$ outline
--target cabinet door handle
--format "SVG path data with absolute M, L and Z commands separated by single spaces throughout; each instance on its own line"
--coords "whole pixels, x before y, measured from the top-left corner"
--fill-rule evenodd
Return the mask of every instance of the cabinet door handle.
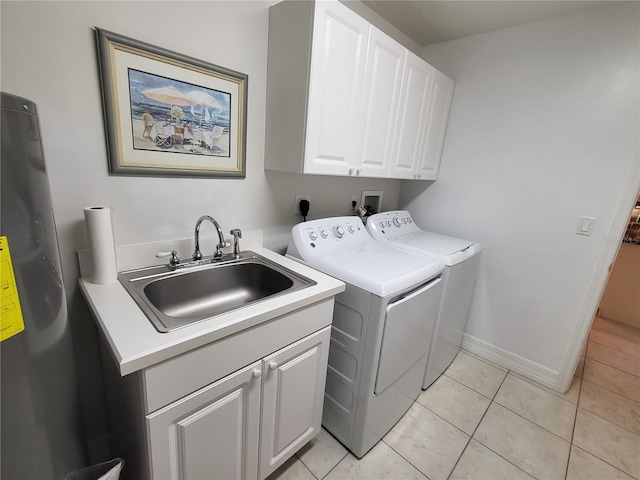
M 349 168 L 348 171 L 348 175 L 352 175 L 353 173 L 353 168 Z
M 260 378 L 262 374 L 261 370 L 259 369 L 255 369 L 252 374 L 253 378 Z
M 360 175 L 361 171 L 360 167 L 359 169 L 358 167 L 355 171 L 356 176 L 357 175 Z
M 272 360 L 269 364 L 269 369 L 272 370 L 276 370 L 278 367 L 279 366 L 277 362 L 273 361 Z

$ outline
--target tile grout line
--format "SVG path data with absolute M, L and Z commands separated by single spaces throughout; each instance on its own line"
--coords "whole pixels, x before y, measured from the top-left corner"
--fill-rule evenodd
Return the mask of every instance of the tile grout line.
M 479 441 L 474 439 L 474 435 L 485 417 L 489 409 L 493 403 L 498 403 L 494 401 L 500 389 L 506 380 L 510 370 L 507 370 L 505 375 L 500 384 L 496 390 L 494 394 L 490 399 L 490 403 L 481 417 L 469 438 L 465 446 L 447 477 L 449 480 L 460 460 L 466 451 L 471 441 L 474 440 L 481 445 L 521 471 L 530 476 L 528 472 L 525 471 L 501 455 Z
M 586 382 L 599 388 L 606 391 L 607 392 L 623 398 L 624 399 L 634 403 L 635 404 L 639 404 L 640 406 L 640 401 L 627 396 L 619 392 L 610 389 L 603 385 L 601 385 L 591 380 L 583 378 L 584 382 Z M 582 389 L 582 385 L 581 383 L 581 387 Z
M 351 454 L 348 450 L 322 477 L 317 477 L 312 471 L 311 473 L 314 478 L 318 480 L 321 480 L 325 478 L 343 461 L 347 456 Z M 304 463 L 301 458 L 300 460 L 304 465 Z M 309 471 L 311 470 L 307 467 Z M 305 466 L 306 467 L 306 463 Z
M 596 458 L 607 465 L 619 472 L 620 472 L 624 475 L 628 476 L 633 479 L 637 479 L 638 478 L 622 470 L 618 467 L 605 460 L 604 460 L 585 449 L 580 447 L 580 446 L 573 444 L 571 445 L 574 446 L 578 449 L 581 450 L 587 454 Z
M 587 359 L 631 376 L 640 379 L 638 376 L 620 369 L 616 367 L 595 359 L 589 357 L 589 343 L 593 341 L 595 343 L 599 345 L 603 345 L 590 339 L 591 333 L 591 329 L 587 338 L 587 347 L 585 353 L 585 360 L 583 368 L 582 376 L 580 377 L 581 381 L 578 399 L 579 400 L 582 393 L 583 380 L 614 394 L 619 395 L 624 398 L 636 403 L 640 403 L 640 402 L 618 392 L 611 390 L 605 386 L 596 383 L 584 378 L 586 369 L 586 361 Z M 586 408 L 580 407 L 578 402 L 578 407 L 595 416 L 621 428 L 635 435 L 640 436 L 640 434 L 629 429 L 625 426 L 621 425 Z M 613 348 L 606 345 L 603 346 L 609 348 Z M 577 417 L 577 409 L 576 411 L 576 419 Z M 575 429 L 575 422 L 574 424 L 574 431 Z M 603 460 L 596 456 L 596 457 L 603 461 Z
M 574 422 L 574 428 L 572 435 L 571 448 L 575 447 L 590 455 L 618 471 L 635 478 L 622 470 L 616 466 L 583 448 L 582 448 L 573 442 L 575 435 L 575 431 L 579 409 L 583 410 L 614 425 L 618 425 L 616 423 L 580 406 L 579 402 L 582 391 L 582 386 L 583 380 L 589 382 L 584 376 L 586 369 L 586 361 L 587 359 L 616 370 L 634 376 L 634 375 L 597 360 L 589 357 L 589 345 L 590 341 L 589 338 L 591 334 L 591 329 L 587 338 L 587 346 L 585 352 L 585 363 L 583 367 L 582 375 L 580 378 L 580 388 L 578 398 L 578 402 L 576 410 L 576 419 Z M 567 479 L 569 464 L 567 467 L 567 472 L 565 476 L 565 480 Z M 603 345 L 597 342 L 593 342 L 599 345 Z M 629 398 L 623 395 L 622 395 L 624 398 Z M 601 387 L 608 391 L 605 387 Z M 639 435 L 633 432 L 635 435 Z M 623 426 L 622 428 L 626 430 Z M 594 382 L 590 382 L 596 384 Z
M 590 414 L 615 426 L 630 433 L 634 436 L 638 436 L 640 440 L 640 434 L 628 429 L 627 427 L 620 425 L 617 423 L 607 418 L 602 416 L 597 413 L 590 410 L 586 408 L 578 406 L 578 408 L 579 408 Z
M 564 438 L 532 420 L 517 412 L 495 400 L 492 400 L 492 403 L 494 403 L 508 411 L 547 432 L 564 441 L 565 442 L 570 442 Z M 577 412 L 578 404 L 574 404 L 567 400 L 554 395 L 555 397 L 568 403 L 575 406 Z M 534 385 L 535 387 L 540 388 L 539 386 Z M 575 418 L 574 420 L 574 429 L 575 427 Z
M 346 451 L 325 474 L 321 477 L 316 476 L 305 463 L 301 457 L 297 457 L 310 472 L 316 480 L 321 480 L 329 475 L 329 473 L 335 469 L 351 452 L 345 447 Z M 342 446 L 342 443 L 336 438 L 327 430 L 327 432 L 338 444 Z M 322 425 L 321 428 L 325 428 Z M 296 455 L 297 456 L 297 452 Z
M 634 374 L 621 369 L 603 362 L 603 361 L 591 357 L 587 357 L 585 354 L 585 362 L 587 359 L 589 360 L 617 371 L 628 375 L 636 378 L 640 379 L 640 376 Z
M 487 365 L 507 374 L 512 370 L 508 369 L 507 369 L 499 365 L 481 357 L 469 351 L 465 350 L 461 348 L 460 352 L 461 351 L 465 354 Z
M 418 401 L 418 399 L 422 393 L 432 386 L 441 376 L 445 376 L 450 379 L 454 381 L 464 387 L 478 394 L 487 399 L 492 400 L 492 399 L 475 390 L 454 378 L 446 374 L 446 372 L 451 365 L 455 360 L 458 354 L 456 354 L 450 365 L 443 371 L 437 379 L 432 382 L 432 384 L 423 391 L 420 392 L 417 398 L 413 402 L 412 406 L 416 404 L 425 409 L 446 423 L 451 426 L 465 435 L 469 436 L 469 439 L 466 444 L 448 475 L 447 478 L 449 478 L 455 467 L 464 453 L 472 437 L 472 435 L 467 434 L 467 433 L 440 415 Z M 408 459 L 390 445 L 384 441 L 384 436 L 381 440 L 392 450 L 424 476 L 428 479 L 429 478 L 426 473 L 421 470 Z M 495 398 L 495 395 L 504 381 L 509 370 L 507 370 L 503 379 L 494 396 Z M 480 421 L 484 418 L 484 414 L 486 414 L 486 409 L 483 416 Z M 472 354 L 471 357 L 476 358 Z M 479 421 L 477 426 L 476 424 L 476 430 L 479 423 Z M 462 349 L 458 353 L 462 351 L 465 353 Z M 484 363 L 489 364 L 485 362 Z
M 583 365 L 583 369 L 582 374 L 579 378 L 580 378 L 580 384 L 578 392 L 578 397 L 576 401 L 576 407 L 574 417 L 573 426 L 571 434 L 570 443 L 569 455 L 567 459 L 567 464 L 565 470 L 565 480 L 567 480 L 569 471 L 570 461 L 574 444 L 574 440 L 578 414 L 580 406 L 580 399 L 582 392 L 582 385 L 584 378 L 585 365 Z M 587 341 L 587 348 L 585 352 L 585 364 L 586 362 L 586 356 L 588 352 L 588 339 Z
M 391 430 L 385 434 L 381 440 L 384 444 L 414 468 L 422 475 L 428 479 L 429 479 L 428 475 L 415 465 L 401 453 L 396 450 L 393 446 L 384 441 L 384 437 L 393 430 L 397 424 L 401 421 L 404 416 L 393 426 Z M 423 408 L 427 410 L 445 422 L 458 430 L 464 434 L 467 435 L 466 433 L 445 419 L 435 412 L 420 403 L 416 400 L 413 402 L 412 406 L 416 404 Z M 405 414 L 408 413 L 408 409 Z
M 489 400 L 493 399 L 476 390 L 472 388 L 460 381 L 450 376 L 445 373 L 441 374 L 443 375 L 460 385 L 470 390 L 475 393 L 476 393 Z M 432 382 L 435 383 L 435 382 L 436 381 Z

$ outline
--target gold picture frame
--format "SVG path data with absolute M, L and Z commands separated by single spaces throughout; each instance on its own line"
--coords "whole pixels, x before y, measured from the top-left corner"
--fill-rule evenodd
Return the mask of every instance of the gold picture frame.
M 232 178 L 246 178 L 246 127 L 248 75 L 241 73 L 97 28 L 96 32 L 110 173 L 123 175 L 184 176 L 198 176 Z

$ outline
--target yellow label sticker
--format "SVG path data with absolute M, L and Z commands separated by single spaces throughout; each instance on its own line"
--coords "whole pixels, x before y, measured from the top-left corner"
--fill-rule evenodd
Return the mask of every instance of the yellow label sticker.
M 24 322 L 21 309 L 9 248 L 7 236 L 0 236 L 0 243 L 0 342 L 24 330 Z

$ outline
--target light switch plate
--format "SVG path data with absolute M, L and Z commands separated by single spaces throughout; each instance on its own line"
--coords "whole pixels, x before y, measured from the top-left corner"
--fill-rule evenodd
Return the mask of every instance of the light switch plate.
M 591 236 L 594 224 L 596 219 L 592 217 L 581 216 L 576 230 L 576 234 L 586 236 Z

